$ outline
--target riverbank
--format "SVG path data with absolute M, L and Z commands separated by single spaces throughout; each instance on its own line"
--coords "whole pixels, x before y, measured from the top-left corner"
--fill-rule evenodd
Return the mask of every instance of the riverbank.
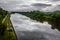
M 2 20 L 2 25 L 0 25 L 1 27 L 0 28 L 1 30 L 4 30 L 4 31 L 2 31 L 2 34 L 4 32 L 4 35 L 2 35 L 0 36 L 0 40 L 17 40 L 11 21 L 10 21 L 10 14 L 5 15 L 5 17 L 3 18 L 3 20 Z M 3 25 L 4 25 L 4 26 Z M 3 27 L 2 27 L 3 26 Z

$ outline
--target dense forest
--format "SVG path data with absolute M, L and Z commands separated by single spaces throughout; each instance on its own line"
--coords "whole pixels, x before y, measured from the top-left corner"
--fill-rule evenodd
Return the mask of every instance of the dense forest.
M 28 17 L 29 17 L 34 20 L 36 20 L 40 22 L 42 22 L 46 21 L 53 26 L 50 28 L 54 29 L 58 29 L 60 32 L 60 11 L 48 12 L 44 12 L 36 11 L 32 11 L 30 12 L 11 12 L 14 13 L 19 13 L 27 16 Z
M 13 28 L 13 27 L 10 20 L 10 13 L 9 12 L 4 10 L 1 8 L 0 9 L 0 40 L 16 40 L 16 38 L 14 34 L 15 34 Z

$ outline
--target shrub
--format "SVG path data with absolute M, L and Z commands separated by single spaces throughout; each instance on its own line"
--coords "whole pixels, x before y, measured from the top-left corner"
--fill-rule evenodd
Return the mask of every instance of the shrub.
M 4 24 L 0 24 L 0 36 L 4 35 L 4 34 L 6 30 L 6 26 Z

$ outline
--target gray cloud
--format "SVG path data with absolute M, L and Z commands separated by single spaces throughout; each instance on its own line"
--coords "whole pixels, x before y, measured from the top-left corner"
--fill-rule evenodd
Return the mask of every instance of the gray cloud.
M 39 3 L 32 3 L 31 6 L 33 6 L 35 9 L 40 11 L 45 8 L 51 6 L 51 4 Z
M 60 1 L 60 0 L 35 0 L 38 1 Z
M 40 6 L 38 7 L 43 6 L 51 6 L 51 4 L 47 4 L 39 3 L 35 3 L 31 5 L 34 6 Z
M 51 0 L 54 1 L 60 1 L 60 0 Z
M 48 12 L 52 11 L 50 12 L 56 11 L 60 11 L 60 6 L 58 5 L 56 6 L 54 6 L 43 8 L 42 11 L 48 11 L 46 12 L 50 11 Z
M 59 3 L 60 0 L 0 0 L 0 7 L 1 7 L 6 10 L 11 11 L 26 11 L 30 10 L 28 11 L 35 10 L 43 10 L 41 11 L 48 10 L 57 10 L 53 8 L 55 8 L 55 7 L 59 10 L 60 9 L 58 5 L 60 5 L 60 1 Z
M 21 5 L 21 7 L 29 7 L 29 5 Z

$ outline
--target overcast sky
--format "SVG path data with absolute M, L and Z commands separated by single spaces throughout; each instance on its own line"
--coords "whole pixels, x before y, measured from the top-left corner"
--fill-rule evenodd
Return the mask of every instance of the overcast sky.
M 1 7 L 6 10 L 11 11 L 30 11 L 35 10 L 48 11 L 53 11 L 60 10 L 60 0 L 0 0 L 0 7 Z

